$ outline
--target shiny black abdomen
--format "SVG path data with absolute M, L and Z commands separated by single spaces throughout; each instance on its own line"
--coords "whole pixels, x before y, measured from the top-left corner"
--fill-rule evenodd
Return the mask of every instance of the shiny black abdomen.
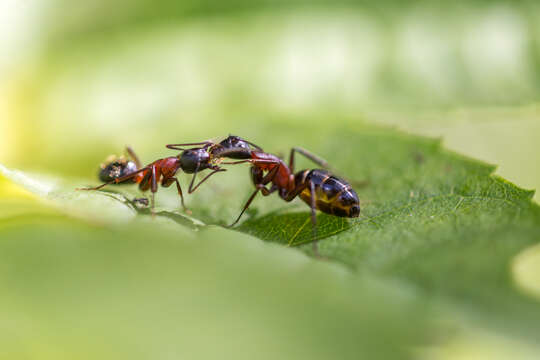
M 360 212 L 359 200 L 356 193 L 346 181 L 335 176 L 326 170 L 318 169 L 313 170 L 306 170 L 299 172 L 295 175 L 296 186 L 303 184 L 307 185 L 305 189 L 299 194 L 303 201 L 311 206 L 311 187 L 313 187 L 315 192 L 315 202 L 316 208 L 323 212 L 333 215 L 343 217 L 358 217 Z

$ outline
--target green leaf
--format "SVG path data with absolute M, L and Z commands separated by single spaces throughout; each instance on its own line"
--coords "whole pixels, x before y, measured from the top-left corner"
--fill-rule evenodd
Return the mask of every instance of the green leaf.
M 383 359 L 538 358 L 540 334 L 539 273 L 540 210 L 530 199 L 532 194 L 494 175 L 495 167 L 443 150 L 440 140 L 410 136 L 392 129 L 365 125 L 360 120 L 390 124 L 414 133 L 443 138 L 447 147 L 502 167 L 495 173 L 532 189 L 539 184 L 538 155 L 539 33 L 539 6 L 530 2 L 473 1 L 466 4 L 419 4 L 391 0 L 384 3 L 289 1 L 146 1 L 92 1 L 90 5 L 66 0 L 52 0 L 32 12 L 14 8 L 6 35 L 17 34 L 16 41 L 7 41 L 9 58 L 3 61 L 0 112 L 0 157 L 0 213 L 0 358 L 112 358 Z M 96 166 L 110 153 L 119 153 L 128 142 L 146 163 L 172 154 L 162 146 L 166 143 L 201 140 L 236 133 L 285 158 L 290 147 L 300 145 L 328 159 L 339 175 L 350 180 L 361 198 L 362 214 L 357 220 L 319 214 L 317 234 L 324 260 L 310 258 L 313 238 L 308 206 L 299 200 L 285 204 L 278 196 L 258 197 L 235 229 L 220 227 L 234 220 L 253 189 L 246 166 L 231 167 L 185 199 L 193 215 L 181 211 L 176 189 L 160 189 L 157 195 L 158 213 L 154 219 L 130 200 L 141 195 L 134 185 L 84 193 L 74 188 L 97 185 Z M 191 178 L 178 174 L 183 187 Z M 300 160 L 299 165 L 309 169 L 315 165 Z
M 346 264 L 360 273 L 374 273 L 402 280 L 420 289 L 429 297 L 441 297 L 468 310 L 497 328 L 521 331 L 523 336 L 536 338 L 537 331 L 531 333 L 529 327 L 537 328 L 540 323 L 540 308 L 537 302 L 524 296 L 515 288 L 509 268 L 514 256 L 540 239 L 540 212 L 538 206 L 530 201 L 535 192 L 523 190 L 500 178 L 491 175 L 494 167 L 446 151 L 440 147 L 439 142 L 372 127 L 361 127 L 356 131 L 341 129 L 327 134 L 328 141 L 321 146 L 319 153 L 340 154 L 331 159 L 338 169 L 347 169 L 346 177 L 368 184 L 357 189 L 362 205 L 362 216 L 357 219 L 342 219 L 322 214 L 318 216 L 321 254 L 333 260 Z M 291 213 L 276 211 L 247 221 L 238 229 L 254 236 L 292 246 L 310 242 L 312 235 L 308 209 L 304 210 Z M 310 254 L 311 245 L 304 245 L 300 248 Z
M 0 355 L 7 358 L 125 358 L 140 359 L 168 357 L 198 359 L 220 358 L 225 353 L 240 359 L 273 359 L 288 356 L 305 359 L 326 359 L 335 355 L 342 359 L 373 358 L 407 358 L 409 351 L 407 346 L 420 343 L 426 328 L 425 307 L 405 289 L 390 286 L 374 278 L 358 278 L 337 265 L 310 260 L 300 253 L 264 243 L 254 238 L 208 225 L 203 231 L 184 231 L 181 226 L 146 220 L 150 216 L 142 216 L 129 224 L 105 225 L 63 217 L 38 219 L 28 216 L 0 229 L 0 317 L 4 326 L 0 329 Z
M 391 129 L 356 124 L 348 128 L 325 129 L 325 139 L 321 140 L 317 135 L 321 129 L 303 132 L 303 146 L 326 156 L 336 169 L 354 184 L 361 200 L 362 213 L 359 219 L 338 218 L 323 214 L 317 215 L 320 252 L 332 262 L 344 264 L 360 282 L 353 281 L 334 295 L 355 302 L 365 298 L 379 298 L 380 294 L 363 288 L 365 275 L 384 287 L 411 288 L 415 304 L 421 307 L 428 303 L 436 304 L 443 318 L 450 316 L 472 321 L 473 325 L 512 335 L 533 344 L 537 339 L 540 328 L 540 304 L 514 287 L 510 266 L 516 254 L 537 242 L 540 235 L 540 210 L 530 200 L 534 192 L 523 190 L 500 178 L 492 176 L 493 167 L 444 150 L 437 141 L 403 134 Z M 188 199 L 188 205 L 200 222 L 194 227 L 179 225 L 173 222 L 147 221 L 149 215 L 141 212 L 126 225 L 116 225 L 110 236 L 88 234 L 88 240 L 105 237 L 122 239 L 129 244 L 143 238 L 154 242 L 164 238 L 173 239 L 177 231 L 199 244 L 210 242 L 216 255 L 197 255 L 196 259 L 216 272 L 230 271 L 213 262 L 228 261 L 243 264 L 241 270 L 230 273 L 224 283 L 273 283 L 267 278 L 259 278 L 258 271 L 276 274 L 276 285 L 284 279 L 274 272 L 282 266 L 292 266 L 286 259 L 297 251 L 281 247 L 266 247 L 277 250 L 274 266 L 261 260 L 265 257 L 260 244 L 254 237 L 245 238 L 240 247 L 259 249 L 258 255 L 238 255 L 238 249 L 227 242 L 241 235 L 237 232 L 221 228 L 209 236 L 194 230 L 209 227 L 203 224 L 225 224 L 234 219 L 251 190 L 244 166 L 235 167 Z M 236 230 L 264 240 L 300 249 L 310 255 L 312 235 L 308 207 L 301 201 L 285 204 L 277 196 L 255 199 L 253 210 Z M 394 328 L 401 338 L 407 331 L 400 330 L 407 322 L 403 300 L 399 298 L 390 304 L 362 303 L 362 308 L 369 313 L 396 311 Z M 328 292 L 328 284 L 339 280 L 331 270 L 329 283 L 300 295 L 294 295 L 314 317 L 319 316 L 315 299 Z M 174 191 L 160 190 L 157 200 L 163 215 L 185 217 L 178 212 L 178 198 Z M 107 195 L 98 192 L 86 193 L 83 199 L 74 195 L 71 184 L 65 192 L 72 195 L 46 197 L 55 202 L 72 202 L 72 206 L 79 206 L 92 197 L 99 201 L 109 201 Z M 428 309 L 413 313 L 419 332 L 407 341 L 423 342 L 422 330 L 441 331 L 440 326 L 423 322 L 434 315 Z M 289 125 L 289 132 L 267 147 L 270 152 L 283 144 L 292 144 L 299 129 Z M 131 211 L 129 204 L 122 200 L 131 196 L 130 190 L 114 187 L 114 199 L 124 211 Z M 294 272 L 289 275 L 292 289 L 307 280 Z M 271 292 L 287 304 L 289 286 Z M 28 187 L 15 173 L 3 170 L 10 178 Z M 253 300 L 248 296 L 235 299 L 239 306 Z M 385 325 L 383 330 L 372 330 L 377 337 L 389 330 Z M 345 327 L 358 326 L 357 319 L 350 319 Z M 61 224 L 52 240 L 64 234 Z M 321 270 L 325 274 L 330 264 L 322 261 Z M 301 165 L 311 168 L 310 162 L 299 160 Z M 245 292 L 244 286 L 231 291 Z M 22 239 L 30 236 L 14 233 Z M 191 271 L 182 267 L 178 272 Z M 140 226 L 149 228 L 141 232 Z

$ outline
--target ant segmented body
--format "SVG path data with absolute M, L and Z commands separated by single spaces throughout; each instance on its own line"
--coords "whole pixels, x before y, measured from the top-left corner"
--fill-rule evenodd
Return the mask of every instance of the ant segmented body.
M 112 173 L 105 173 L 102 178 L 112 178 L 98 187 L 86 188 L 81 188 L 77 190 L 98 190 L 108 185 L 128 183 L 132 184 L 137 182 L 141 191 L 151 190 L 151 210 L 153 215 L 155 206 L 155 194 L 157 191 L 159 182 L 164 187 L 168 187 L 176 183 L 178 193 L 181 199 L 182 207 L 186 210 L 184 202 L 182 190 L 179 181 L 175 176 L 177 172 L 182 166 L 180 156 L 160 159 L 153 162 L 146 166 L 123 175 L 121 170 L 125 170 L 129 166 L 119 167 L 120 171 L 115 171 Z
M 251 176 L 256 189 L 248 199 L 237 219 L 229 226 L 232 227 L 237 223 L 260 191 L 265 197 L 277 191 L 279 196 L 288 203 L 298 196 L 311 208 L 311 215 L 313 238 L 313 248 L 315 255 L 319 256 L 316 235 L 317 227 L 316 210 L 339 217 L 358 217 L 360 213 L 359 198 L 348 182 L 331 174 L 328 170 L 319 169 L 303 170 L 294 174 L 294 158 L 296 151 L 324 168 L 328 166 L 327 162 L 301 148 L 292 148 L 288 167 L 278 156 L 258 151 L 251 151 L 251 159 L 232 162 L 222 164 L 237 164 L 247 162 L 251 163 Z M 270 188 L 266 187 L 271 184 Z
M 151 210 L 154 214 L 155 202 L 155 196 L 160 182 L 162 187 L 169 187 L 175 182 L 182 206 L 187 212 L 180 183 L 175 176 L 179 169 L 193 176 L 188 189 L 188 193 L 192 193 L 204 182 L 214 174 L 226 170 L 216 164 L 224 157 L 229 157 L 233 159 L 243 159 L 248 158 L 251 151 L 250 145 L 261 151 L 260 147 L 235 136 L 230 136 L 218 144 L 208 141 L 200 143 L 166 145 L 169 149 L 184 150 L 178 155 L 157 160 L 142 168 L 138 158 L 131 148 L 127 147 L 127 152 L 133 161 L 123 158 L 110 160 L 109 163 L 103 164 L 99 176 L 104 183 L 96 187 L 78 189 L 82 190 L 98 190 L 108 185 L 128 183 L 138 183 L 141 191 L 151 190 Z M 194 186 L 194 182 L 198 172 L 207 169 L 214 170 Z M 202 148 L 180 149 L 177 146 L 188 146 L 191 145 L 204 145 Z

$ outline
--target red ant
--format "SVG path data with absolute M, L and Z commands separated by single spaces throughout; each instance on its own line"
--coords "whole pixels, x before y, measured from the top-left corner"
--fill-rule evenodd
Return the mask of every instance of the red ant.
M 138 183 L 141 191 L 151 190 L 151 210 L 153 215 L 155 206 L 155 196 L 160 180 L 163 187 L 168 187 L 175 183 L 181 200 L 182 207 L 186 211 L 181 185 L 175 175 L 181 169 L 186 173 L 193 174 L 188 190 L 189 194 L 193 193 L 203 183 L 214 174 L 227 170 L 215 165 L 222 157 L 228 157 L 234 159 L 244 159 L 251 150 L 250 145 L 261 151 L 263 150 L 259 147 L 236 136 L 230 136 L 218 144 L 208 141 L 200 143 L 167 145 L 167 148 L 183 150 L 179 155 L 157 160 L 142 168 L 140 162 L 132 149 L 128 147 L 127 152 L 133 161 L 128 160 L 124 158 L 114 159 L 101 166 L 99 177 L 105 183 L 96 187 L 78 189 L 82 190 L 98 190 L 108 185 L 127 183 Z M 198 172 L 207 169 L 214 170 L 194 186 L 194 182 Z M 205 145 L 201 148 L 179 149 L 178 146 L 189 146 L 191 145 Z
M 235 226 L 248 208 L 259 191 L 266 197 L 276 191 L 283 200 L 289 202 L 298 196 L 311 207 L 311 214 L 313 241 L 313 250 L 316 256 L 319 256 L 316 234 L 317 221 L 316 214 L 317 209 L 325 213 L 341 217 L 358 217 L 360 213 L 359 198 L 348 182 L 333 175 L 329 171 L 320 169 L 304 170 L 294 174 L 294 160 L 295 152 L 300 153 L 320 166 L 328 168 L 328 163 L 311 153 L 301 148 L 296 147 L 291 150 L 288 166 L 277 156 L 259 151 L 250 151 L 251 158 L 234 162 L 225 162 L 221 164 L 237 164 L 247 162 L 251 163 L 251 177 L 256 189 L 247 201 L 238 217 L 229 227 Z M 270 189 L 265 186 L 271 184 Z

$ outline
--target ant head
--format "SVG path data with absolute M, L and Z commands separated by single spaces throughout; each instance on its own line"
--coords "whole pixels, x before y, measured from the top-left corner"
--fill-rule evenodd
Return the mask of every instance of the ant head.
M 251 154 L 252 150 L 251 146 L 255 147 L 257 150 L 261 150 L 259 147 L 237 136 L 229 135 L 228 137 L 219 143 L 220 147 L 220 150 L 214 150 L 214 156 L 218 157 L 222 155 L 229 158 L 234 159 L 246 159 L 251 158 Z
M 224 147 L 225 148 L 235 148 L 250 149 L 249 143 L 243 139 L 237 136 L 231 135 L 230 134 L 227 138 L 220 142 L 220 145 Z
M 179 156 L 180 163 L 182 168 L 184 172 L 189 173 L 193 173 L 197 171 L 203 170 L 211 167 L 210 160 L 210 156 L 207 149 L 201 148 L 196 148 L 192 149 L 188 149 L 183 151 Z

